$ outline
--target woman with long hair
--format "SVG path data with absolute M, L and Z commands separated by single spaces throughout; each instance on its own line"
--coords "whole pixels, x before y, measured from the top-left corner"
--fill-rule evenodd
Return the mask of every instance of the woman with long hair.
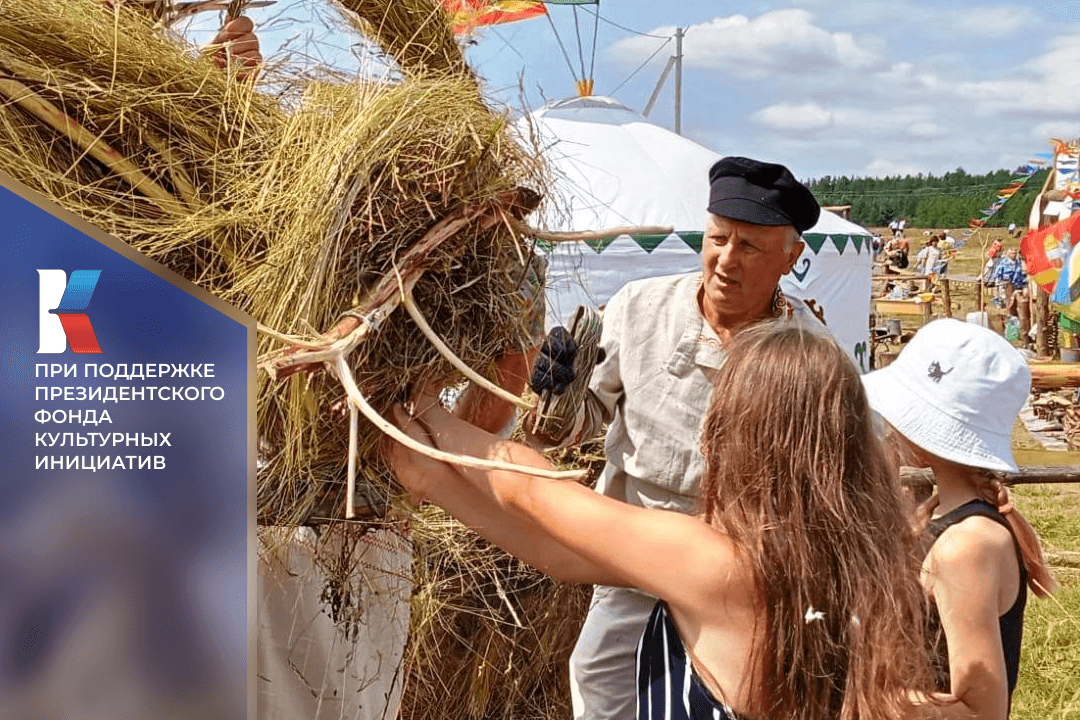
M 659 598 L 638 650 L 638 718 L 740 718 L 808 720 L 889 720 L 937 712 L 937 704 L 914 705 L 910 691 L 931 688 L 929 653 L 923 636 L 924 602 L 918 580 L 920 549 L 906 516 L 898 482 L 875 435 L 865 394 L 854 364 L 824 331 L 790 322 L 766 322 L 742 330 L 728 345 L 700 438 L 707 465 L 698 516 L 632 506 L 597 494 L 579 484 L 546 480 L 511 472 L 451 467 L 393 443 L 389 453 L 398 478 L 414 494 L 437 503 L 496 544 L 553 577 L 567 581 L 637 587 Z M 525 445 L 498 439 L 453 417 L 429 394 L 413 401 L 412 414 L 396 408 L 396 419 L 412 436 L 451 452 L 549 468 L 547 460 Z
M 1000 473 L 1017 470 L 1011 449 L 1012 428 L 1030 389 L 1030 371 L 1025 360 L 1004 338 L 978 325 L 943 318 L 923 327 L 890 365 L 863 377 L 871 404 L 890 425 L 889 433 L 899 464 L 932 469 L 938 491 L 922 508 L 921 518 L 934 540 L 923 562 L 922 581 L 932 604 L 930 626 L 936 647 L 937 688 L 952 693 L 958 700 L 946 716 L 979 719 L 1006 719 L 1017 679 L 1027 587 L 1040 597 L 1048 596 L 1054 585 L 1033 529 L 1011 503 Z

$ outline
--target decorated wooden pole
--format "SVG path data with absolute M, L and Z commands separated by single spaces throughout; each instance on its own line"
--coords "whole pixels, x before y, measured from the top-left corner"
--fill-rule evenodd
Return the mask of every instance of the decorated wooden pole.
M 1047 292 L 1041 288 L 1036 291 L 1035 301 L 1034 314 L 1037 331 L 1035 342 L 1035 347 L 1037 356 L 1046 358 L 1049 354 L 1049 345 L 1047 336 L 1050 331 L 1048 327 L 1049 311 L 1049 296 Z

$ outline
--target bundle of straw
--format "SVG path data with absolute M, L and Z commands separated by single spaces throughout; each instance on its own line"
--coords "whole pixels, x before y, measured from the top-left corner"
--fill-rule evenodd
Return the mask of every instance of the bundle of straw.
M 348 310 L 370 310 L 374 295 L 398 296 L 398 279 L 405 274 L 415 306 L 460 361 L 484 374 L 498 356 L 528 343 L 517 289 L 530 248 L 510 226 L 534 205 L 543 182 L 539 162 L 511 140 L 504 119 L 485 106 L 442 12 L 429 0 L 346 2 L 357 25 L 368 29 L 400 65 L 404 81 L 308 85 L 299 108 L 291 109 L 234 79 L 154 26 L 146 14 L 120 3 L 110 11 L 100 0 L 27 0 L 6 4 L 0 28 L 0 169 L 242 309 L 277 333 L 260 338 L 260 354 L 281 350 L 280 336 L 318 341 Z M 260 467 L 258 509 L 261 522 L 288 525 L 309 522 L 340 498 L 349 446 L 348 423 L 334 409 L 345 393 L 335 377 L 263 373 L 259 383 Z M 458 373 L 400 309 L 365 337 L 346 360 L 360 390 L 375 410 L 383 414 L 418 382 L 434 376 L 451 377 Z M 380 430 L 365 421 L 357 430 L 356 452 L 371 495 L 386 495 L 389 479 L 379 455 Z
M 405 665 L 408 672 L 401 709 L 402 720 L 512 720 L 516 718 L 554 719 L 571 717 L 567 665 L 589 603 L 589 586 L 556 583 L 496 549 L 435 508 L 425 508 L 414 525 L 413 539 L 417 554 L 411 610 L 411 630 Z
M 437 509 L 429 506 L 414 514 L 412 536 L 416 550 L 410 636 L 405 665 L 407 672 L 400 716 L 405 720 L 519 720 L 526 717 L 547 720 L 571 717 L 568 663 L 589 605 L 590 587 L 556 582 L 500 551 Z M 559 467 L 585 467 L 589 471 L 581 483 L 594 486 L 605 464 L 602 435 L 581 445 L 552 452 L 552 461 Z
M 0 29 L 0 169 L 89 221 L 215 292 L 227 287 L 235 270 L 228 265 L 240 254 L 257 254 L 262 237 L 243 237 L 220 218 L 232 205 L 230 183 L 265 155 L 285 117 L 273 99 L 257 95 L 249 84 L 232 82 L 209 60 L 190 56 L 176 41 L 150 26 L 146 15 L 129 10 L 108 11 L 100 0 L 4 2 Z
M 151 15 L 118 2 L 109 10 L 101 0 L 21 0 L 0 5 L 0 169 L 254 316 L 265 329 L 258 346 L 265 361 L 258 388 L 259 453 L 258 510 L 260 523 L 290 526 L 340 515 L 351 433 L 341 408 L 345 379 L 325 373 L 324 350 L 351 337 L 345 372 L 376 412 L 383 414 L 419 382 L 457 374 L 455 367 L 418 328 L 421 315 L 460 361 L 489 377 L 496 357 L 529 345 L 518 288 L 532 249 L 519 224 L 546 189 L 543 163 L 512 140 L 504 117 L 488 109 L 434 0 L 341 0 L 347 17 L 391 56 L 402 81 L 309 82 L 300 95 L 266 96 L 167 35 L 153 18 L 169 16 L 167 1 Z M 430 717 L 436 708 L 450 717 L 566 716 L 565 662 L 577 628 L 564 620 L 584 614 L 585 590 L 551 583 L 430 508 L 412 517 L 419 559 L 404 715 Z M 359 422 L 354 447 L 369 504 L 383 505 L 394 492 L 379 452 L 382 434 L 372 423 Z M 328 608 L 345 626 L 363 619 L 362 602 L 340 591 L 352 568 L 328 566 Z M 268 66 L 262 87 L 294 86 L 295 79 Z

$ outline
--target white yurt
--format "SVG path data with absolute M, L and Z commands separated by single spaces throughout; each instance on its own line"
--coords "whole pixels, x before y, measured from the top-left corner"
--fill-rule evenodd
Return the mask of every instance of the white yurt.
M 547 278 L 548 327 L 566 323 L 578 305 L 603 306 L 618 289 L 631 280 L 697 270 L 708 197 L 708 169 L 722 156 L 651 122 L 608 97 L 579 97 L 552 103 L 521 120 L 519 125 L 544 151 L 555 172 L 555 190 L 531 220 L 532 225 L 558 231 L 594 231 L 627 226 L 660 226 L 674 228 L 670 234 L 624 234 L 610 240 L 560 242 L 549 246 Z M 864 372 L 869 369 L 869 325 L 872 257 L 871 234 L 863 228 L 825 210 L 817 224 L 802 236 L 807 246 L 792 272 L 780 281 L 785 293 L 805 300 L 822 313 L 827 326 Z

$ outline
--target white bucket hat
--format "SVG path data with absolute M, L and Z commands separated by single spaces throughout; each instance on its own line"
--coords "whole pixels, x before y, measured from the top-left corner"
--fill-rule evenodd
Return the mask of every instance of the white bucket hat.
M 890 365 L 862 377 L 871 407 L 912 443 L 942 458 L 966 465 L 1001 471 L 1017 471 L 1011 448 L 1012 426 L 1030 391 L 1031 373 L 1023 356 L 1004 339 L 985 327 L 952 319 L 940 319 L 921 328 Z

